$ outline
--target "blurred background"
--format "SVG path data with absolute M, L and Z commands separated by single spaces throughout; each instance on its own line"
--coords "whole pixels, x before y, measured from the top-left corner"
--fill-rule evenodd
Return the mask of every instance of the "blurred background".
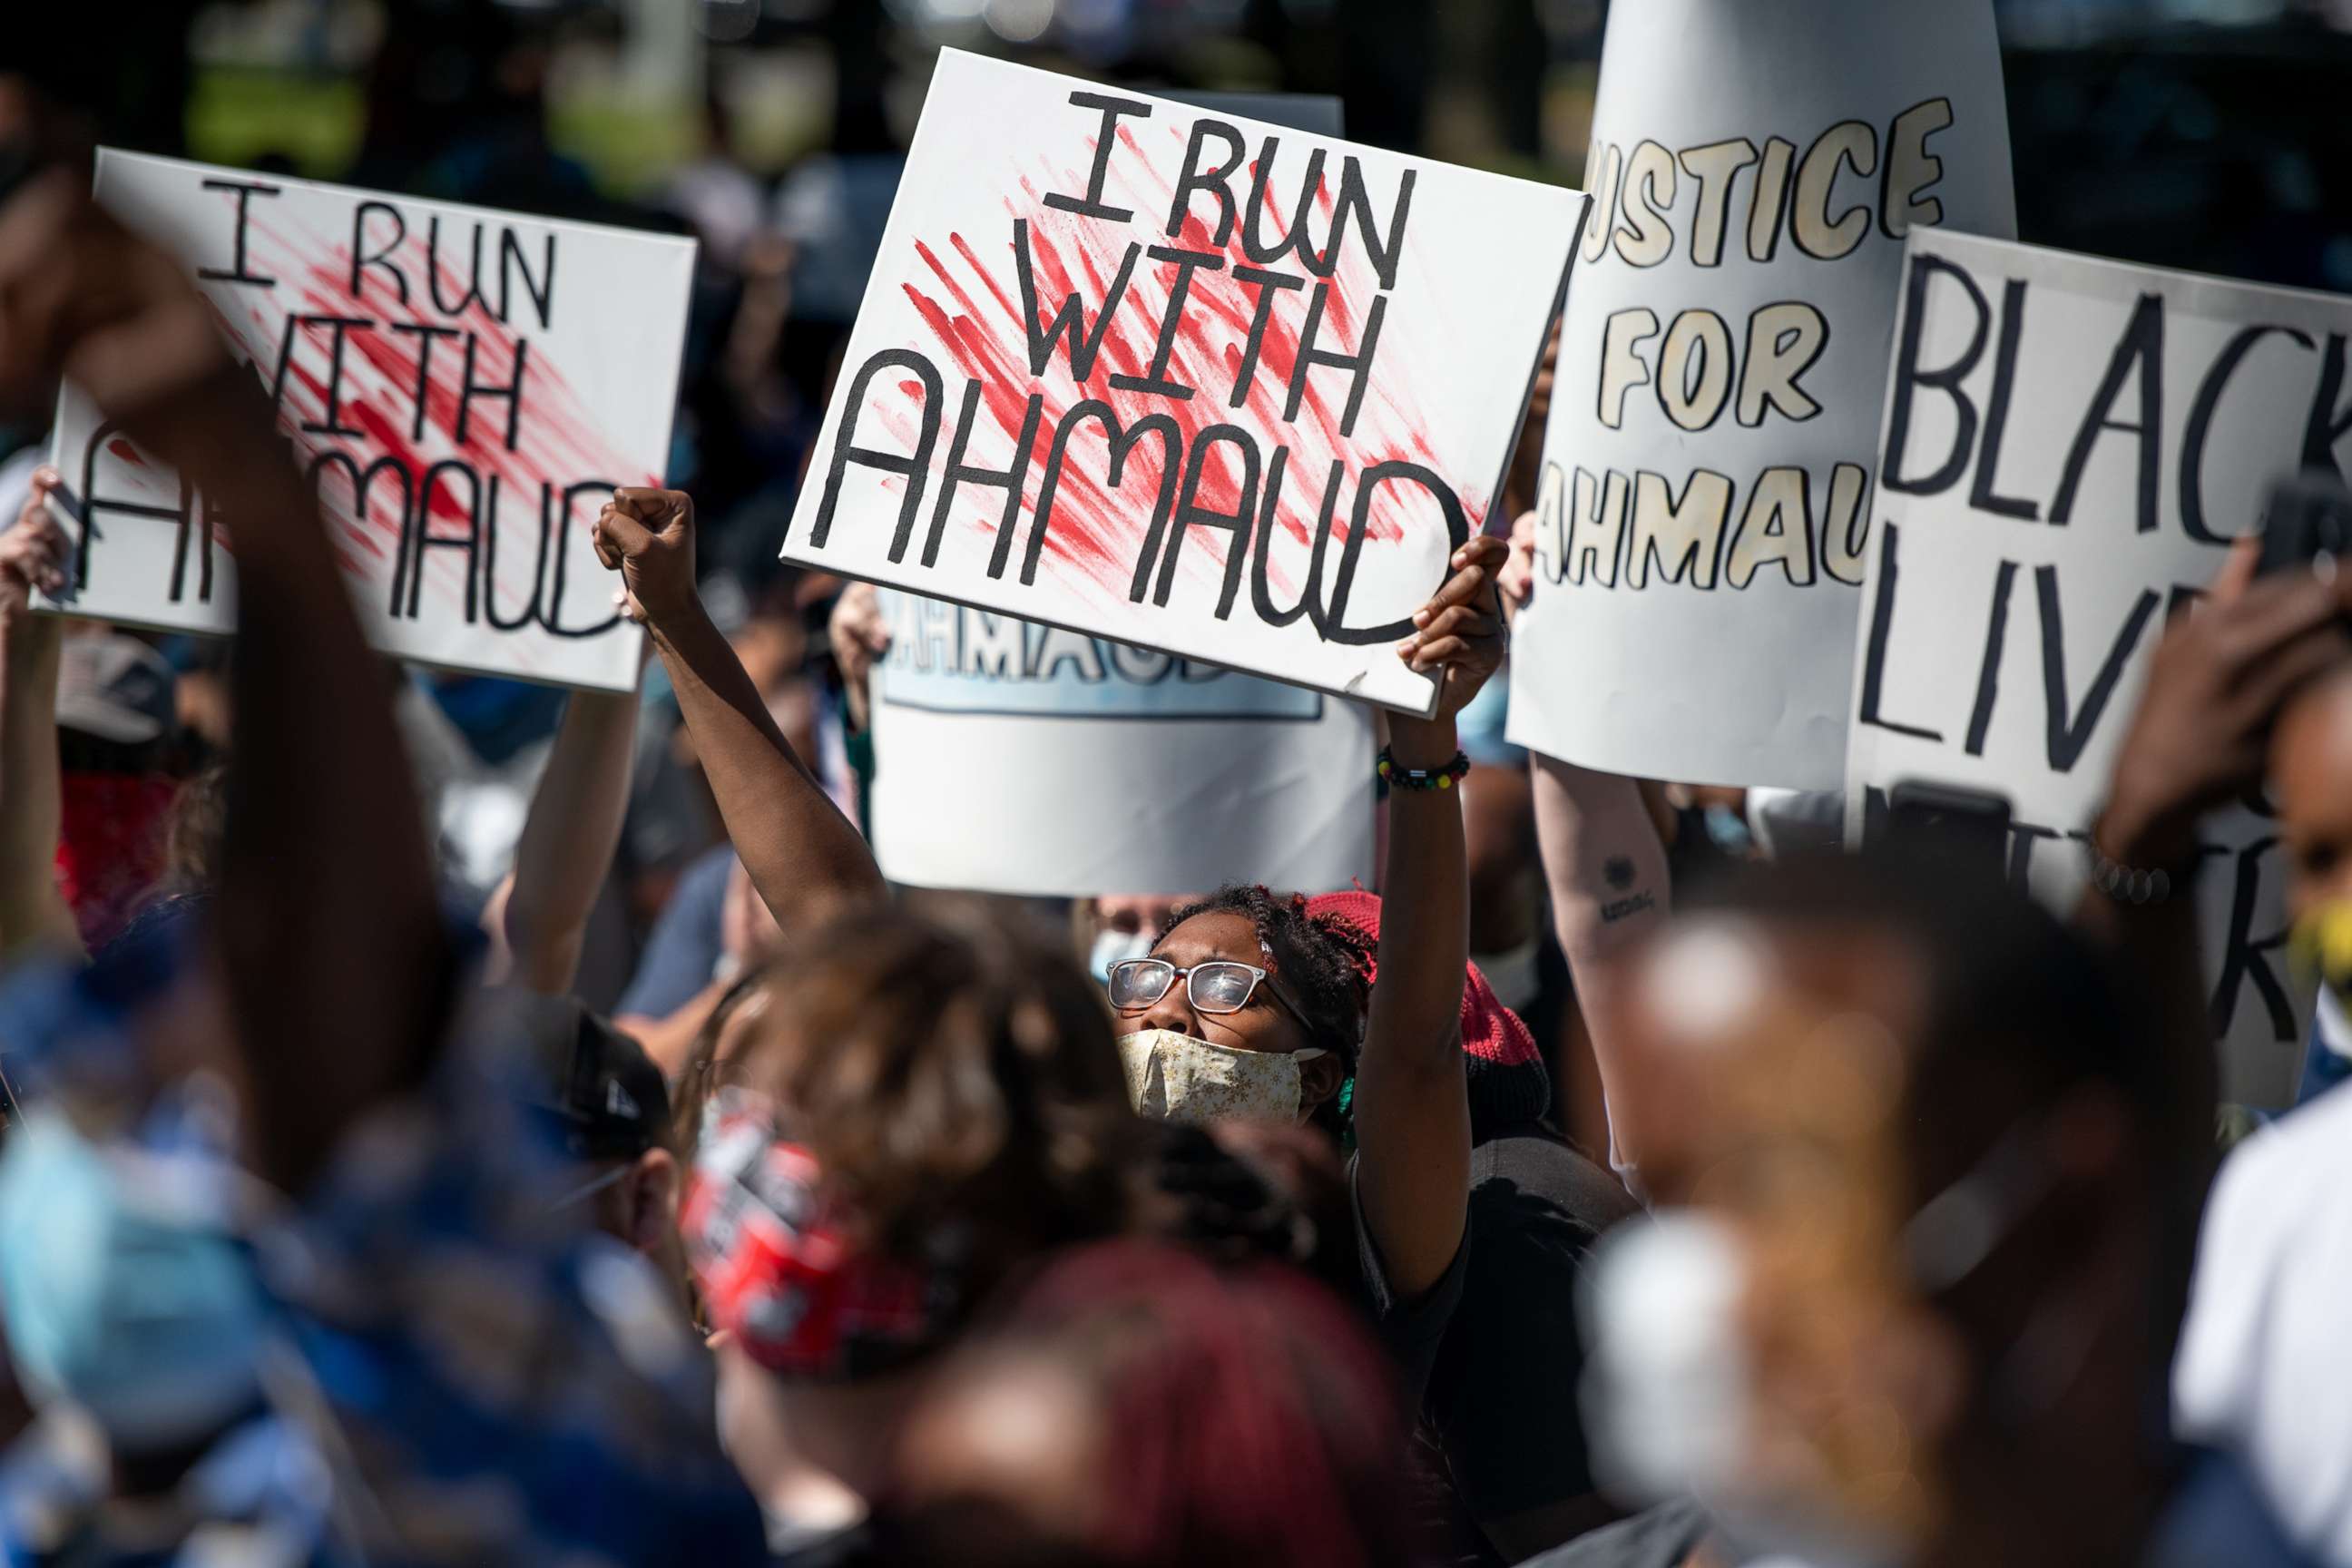
M 746 507 L 769 519 L 787 501 L 810 399 L 853 309 L 938 49 L 982 49 L 1066 71 L 1148 87 L 1338 94 L 1354 139 L 1540 179 L 1580 181 L 1607 6 L 1601 0 L 132 0 L 74 41 L 103 140 L 148 151 L 550 214 L 695 230 L 709 256 L 673 479 L 702 492 L 715 519 Z M 2071 248 L 2283 283 L 2352 290 L 2352 119 L 2321 110 L 2352 63 L 2352 0 L 2001 0 L 2023 238 Z
M 142 150 L 531 211 L 697 231 L 708 258 L 673 479 L 702 491 L 711 513 L 773 517 L 787 500 L 810 400 L 852 312 L 938 49 L 961 47 L 1140 87 L 1338 94 L 1355 139 L 1540 179 L 1580 181 L 1607 6 L 1604 0 L 136 0 L 98 10 L 115 44 L 75 40 L 103 140 Z M 2068 248 L 2282 283 L 2352 290 L 2352 119 L 2323 110 L 2352 68 L 2352 0 L 2001 0 L 2022 237 Z

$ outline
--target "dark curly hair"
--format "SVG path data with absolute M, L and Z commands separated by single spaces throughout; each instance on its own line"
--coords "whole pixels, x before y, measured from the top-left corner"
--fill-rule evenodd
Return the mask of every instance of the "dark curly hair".
M 1251 921 L 1268 972 L 1307 1021 L 1314 1046 L 1333 1052 L 1353 1078 L 1363 1035 L 1370 989 L 1368 976 L 1375 951 L 1356 930 L 1343 922 L 1310 916 L 1305 895 L 1275 893 L 1262 885 L 1227 884 L 1204 899 L 1173 911 L 1159 934 L 1161 938 L 1189 920 L 1206 913 L 1235 913 Z M 1337 1132 L 1336 1107 L 1327 1105 L 1317 1116 Z

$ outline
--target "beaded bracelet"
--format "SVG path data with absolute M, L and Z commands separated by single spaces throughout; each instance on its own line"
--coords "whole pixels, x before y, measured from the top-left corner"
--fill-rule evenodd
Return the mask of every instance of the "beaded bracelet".
M 1459 752 L 1442 768 L 1433 770 L 1401 768 L 1396 765 L 1388 748 L 1383 748 L 1379 756 L 1377 767 L 1378 776 L 1392 789 L 1425 792 L 1449 790 L 1470 771 L 1471 764 L 1465 753 Z

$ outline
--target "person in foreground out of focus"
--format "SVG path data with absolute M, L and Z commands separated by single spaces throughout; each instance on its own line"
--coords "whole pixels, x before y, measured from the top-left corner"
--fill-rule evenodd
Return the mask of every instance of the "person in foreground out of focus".
M 1126 1241 L 1069 1253 L 1055 1264 L 944 1370 L 937 1392 L 903 1435 L 885 1529 L 894 1562 L 982 1568 L 1402 1568 L 1419 1562 L 1408 1526 L 1403 1441 L 1386 1363 L 1358 1321 L 1329 1294 L 1279 1266 L 1218 1270 L 1193 1251 Z
M 2341 1199 L 2352 1186 L 2352 1097 L 2337 1084 L 2238 1145 L 2221 1167 L 2208 1205 L 2173 1382 L 2177 1427 L 2186 1437 L 2241 1453 L 2294 1540 L 2317 1559 L 2352 1563 L 2352 1403 L 2328 1393 L 2345 1386 L 2347 1369 L 2342 1310 L 2352 1287 L 2352 1210 Z M 2330 1083 L 2329 1015 L 2339 1024 L 2352 997 L 2352 575 L 2338 572 L 2332 585 L 2305 572 L 2252 581 L 2250 548 L 2216 590 L 2220 616 L 2198 640 L 2171 649 L 2152 678 L 2143 710 L 2170 715 L 2165 729 L 2184 743 L 2200 733 L 2223 733 L 2210 710 L 2237 696 L 2259 716 L 2246 735 L 2261 751 L 2239 749 L 2221 784 L 2238 784 L 2261 773 L 2283 842 L 2296 981 L 2319 984 L 2322 1032 L 2313 1078 Z M 2315 606 L 2291 636 L 2258 645 L 2250 679 L 2222 661 L 2266 601 Z
M 2179 1179 L 2174 1096 L 2142 1006 L 2084 940 L 2021 897 L 1909 861 L 1879 856 L 1808 859 L 1742 877 L 1692 902 L 1634 966 L 1625 1042 L 1626 1113 L 1659 1215 L 1603 1250 L 1591 1297 L 1599 1335 L 1594 1391 L 1615 1479 L 1655 1497 L 1694 1497 L 1714 1519 L 1711 1562 L 1777 1551 L 1811 1563 L 2092 1565 L 2296 1563 L 2235 1461 L 2177 1446 L 2168 1430 L 2164 1385 L 2196 1186 Z M 1565 1549 L 1547 1567 L 1684 1561 L 1684 1542 L 1646 1519 L 1654 1558 L 1625 1553 L 1606 1531 Z
M 901 1427 L 925 1399 L 940 1355 L 997 1290 L 1018 1283 L 1056 1249 L 1119 1234 L 1136 1222 L 1145 1185 L 1137 1126 L 1129 1110 L 1095 991 L 1066 956 L 1004 931 L 957 929 L 879 907 L 852 912 L 738 984 L 720 1005 L 683 1084 L 683 1102 L 698 1121 L 681 1225 L 688 1260 L 715 1335 L 722 1439 L 769 1513 L 771 1543 L 782 1561 L 807 1565 L 873 1562 L 877 1548 L 868 1522 Z
M 7 1457 L 0 1523 L 11 1562 L 151 1562 L 180 1547 L 295 1563 L 758 1561 L 759 1515 L 710 1433 L 709 1370 L 657 1273 L 551 1202 L 576 1172 L 534 1134 L 488 1039 L 451 1026 L 460 949 L 439 906 L 417 798 L 379 677 L 315 507 L 250 370 L 229 363 L 207 310 L 174 261 L 127 234 L 89 199 L 87 179 L 64 163 L 33 173 L 0 209 L 0 406 L 43 406 L 68 374 L 137 442 L 238 519 L 234 743 L 215 888 L 79 968 L 64 956 L 19 972 L 8 994 L 13 1088 L 25 1103 L 0 1164 L 0 1276 L 14 1359 L 48 1420 L 97 1428 L 99 1465 L 79 1479 L 45 1463 L 63 1446 Z M 285 1445 L 261 1453 L 236 1440 L 243 1417 L 267 1405 Z M 0 79 L 0 139 L 32 111 L 16 84 Z
M 2019 900 L 1903 864 L 1822 863 L 1777 885 L 1758 876 L 1668 927 L 1655 900 L 1613 931 L 1598 889 L 1659 887 L 1655 842 L 1598 775 L 1548 765 L 1558 885 L 1583 887 L 1577 985 L 1601 1016 L 1614 1139 L 1658 1204 L 1707 1212 L 1706 1223 L 1663 1225 L 1612 1264 L 1597 1296 L 1617 1465 L 1644 1491 L 1696 1495 L 1564 1551 L 1556 1568 L 1739 1560 L 1744 1548 L 1777 1544 L 1818 1561 L 2296 1561 L 2241 1463 L 2262 1453 L 2226 1420 L 2179 1425 L 2223 1455 L 2172 1446 L 2163 1394 L 2210 1154 L 2214 1070 L 2192 901 L 2199 816 L 2261 784 L 2266 744 L 2308 925 L 2328 889 L 2326 845 L 2346 839 L 2326 723 L 2325 673 L 2352 655 L 2343 631 L 2352 584 L 2304 574 L 2255 582 L 2252 548 L 2241 548 L 2205 603 L 2169 626 L 2120 755 L 2095 844 L 2112 865 L 2166 871 L 2088 895 L 2076 926 L 2112 949 L 2112 981 L 2075 935 Z M 2212 1366 L 2249 1367 L 2240 1310 Z M 2232 1271 L 2212 1288 L 2238 1300 L 2273 1300 L 2255 1279 Z M 2205 1236 L 2200 1299 L 2230 1206 L 2219 1200 Z M 2183 1355 L 2183 1416 L 2200 1328 L 2192 1318 Z

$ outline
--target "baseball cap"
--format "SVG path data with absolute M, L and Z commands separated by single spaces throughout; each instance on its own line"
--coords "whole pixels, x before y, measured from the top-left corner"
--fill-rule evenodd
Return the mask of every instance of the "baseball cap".
M 540 1102 L 556 1122 L 565 1152 L 582 1161 L 631 1160 L 668 1142 L 671 1109 L 663 1074 L 638 1043 L 573 997 L 548 997 L 514 988 L 500 987 L 491 1002 L 520 1033 L 546 1099 Z
M 57 705 L 58 725 L 108 742 L 134 745 L 151 742 L 170 732 L 176 721 L 175 678 L 168 663 L 155 650 L 136 637 L 116 632 L 65 637 L 62 644 Z

